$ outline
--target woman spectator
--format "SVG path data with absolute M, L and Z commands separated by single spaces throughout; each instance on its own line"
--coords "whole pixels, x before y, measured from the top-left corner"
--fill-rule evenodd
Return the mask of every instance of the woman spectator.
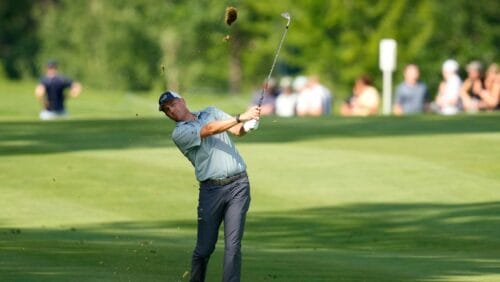
M 467 78 L 462 85 L 460 92 L 460 95 L 464 111 L 471 113 L 475 113 L 479 110 L 481 101 L 482 101 L 481 94 L 485 90 L 485 86 L 483 76 L 483 67 L 481 63 L 477 61 L 473 61 L 467 65 L 466 69 L 468 73 L 468 77 Z
M 493 63 L 488 68 L 486 72 L 484 83 L 485 88 L 480 94 L 481 98 L 480 109 L 490 110 L 499 109 L 500 107 L 500 69 L 497 64 Z
M 364 116 L 375 115 L 378 111 L 380 100 L 379 93 L 373 85 L 371 78 L 367 75 L 363 75 L 357 79 L 353 88 L 353 94 L 351 98 L 342 105 L 341 110 L 341 115 L 346 116 Z

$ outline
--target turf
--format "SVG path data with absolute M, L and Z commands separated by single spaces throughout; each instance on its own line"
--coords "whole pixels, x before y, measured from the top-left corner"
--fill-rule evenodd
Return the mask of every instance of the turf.
M 243 281 L 500 281 L 500 114 L 446 116 L 427 115 L 401 118 L 379 117 L 366 119 L 333 117 L 280 119 L 272 117 L 263 119 L 259 130 L 243 138 L 234 138 L 247 163 L 252 185 L 252 199 L 243 246 Z M 192 168 L 168 138 L 174 125 L 155 111 L 155 95 L 136 95 L 87 91 L 78 100 L 70 101 L 71 118 L 63 121 L 41 122 L 37 120 L 37 106 L 31 93 L 33 85 L 4 82 L 0 87 L 3 102 L 0 107 L 0 281 L 185 281 L 195 240 L 197 187 Z M 241 111 L 245 106 L 246 98 L 215 95 L 191 95 L 186 97 L 195 108 L 212 104 L 231 112 Z M 208 281 L 220 281 L 223 246 L 221 239 L 209 265 Z

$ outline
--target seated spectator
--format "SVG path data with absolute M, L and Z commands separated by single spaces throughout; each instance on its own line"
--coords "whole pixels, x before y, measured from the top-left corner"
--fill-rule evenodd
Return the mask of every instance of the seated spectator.
M 445 115 L 452 115 L 458 113 L 460 109 L 460 104 L 459 106 L 460 98 L 460 89 L 462 82 L 460 78 L 457 73 L 459 69 L 459 64 L 454 60 L 449 59 L 443 64 L 442 69 L 443 81 L 440 83 L 438 93 L 434 101 L 431 105 L 431 110 L 437 113 Z
M 488 67 L 486 73 L 484 83 L 485 88 L 484 91 L 480 92 L 481 100 L 482 100 L 479 106 L 481 110 L 482 109 L 487 110 L 491 110 L 500 109 L 500 69 L 498 65 L 494 63 Z
M 364 116 L 375 115 L 378 111 L 380 100 L 379 93 L 373 85 L 371 78 L 367 75 L 363 75 L 357 79 L 353 88 L 353 95 L 342 105 L 341 110 L 341 115 L 346 116 Z
M 313 75 L 309 77 L 308 81 L 308 85 L 309 89 L 314 92 L 321 97 L 322 105 L 322 114 L 324 115 L 328 115 L 331 113 L 332 103 L 332 95 L 330 91 L 330 90 L 320 83 L 320 79 L 318 75 Z
M 298 95 L 297 102 L 297 106 L 296 108 L 298 116 L 318 116 L 322 115 L 323 111 L 323 99 L 322 94 L 318 91 L 316 91 L 310 87 L 310 80 L 311 79 L 307 78 L 305 86 L 301 90 Z
M 473 113 L 479 111 L 481 100 L 482 102 L 481 94 L 485 89 L 482 71 L 484 70 L 481 63 L 477 61 L 473 61 L 467 65 L 466 69 L 468 74 L 467 78 L 462 85 L 460 91 L 460 96 L 463 108 L 466 112 Z
M 307 77 L 303 76 L 297 76 L 293 81 L 292 87 L 294 92 L 297 96 L 301 93 L 306 90 L 308 81 Z
M 314 75 L 307 79 L 307 83 L 303 91 L 298 95 L 297 106 L 297 114 L 300 116 L 318 116 L 331 113 L 331 94 L 329 90 L 324 86 L 320 82 L 318 76 Z
M 418 66 L 414 64 L 410 64 L 405 67 L 404 72 L 404 81 L 397 86 L 395 93 L 395 104 L 393 108 L 394 114 L 398 115 L 402 115 L 419 113 L 423 112 L 425 100 L 428 92 L 427 87 L 425 83 L 419 81 L 419 77 L 420 75 Z
M 292 83 L 292 77 L 283 77 L 280 81 L 280 86 L 281 90 L 280 93 L 276 99 L 275 109 L 278 116 L 283 117 L 291 117 L 295 115 L 295 111 L 297 100 L 297 94 L 293 92 Z
M 272 77 L 268 82 L 264 81 L 262 89 L 256 90 L 253 95 L 252 100 L 250 107 L 257 105 L 262 98 L 261 105 L 261 110 L 260 115 L 270 115 L 274 114 L 275 110 L 275 101 L 278 94 L 278 90 L 276 86 L 276 82 Z M 263 98 L 260 97 L 263 96 Z

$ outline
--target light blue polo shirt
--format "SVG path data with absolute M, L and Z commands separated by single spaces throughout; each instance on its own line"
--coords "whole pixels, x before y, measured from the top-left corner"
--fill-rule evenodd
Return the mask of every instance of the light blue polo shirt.
M 395 97 L 396 103 L 400 105 L 403 109 L 403 113 L 408 114 L 421 113 L 424 109 L 424 105 L 427 94 L 427 87 L 425 83 L 419 82 L 414 85 L 409 85 L 403 82 L 397 86 L 395 93 Z
M 240 173 L 246 170 L 246 164 L 242 158 L 229 137 L 227 132 L 213 135 L 202 139 L 200 135 L 201 128 L 206 124 L 213 121 L 230 119 L 232 117 L 226 113 L 214 107 L 209 107 L 201 111 L 192 113 L 198 118 L 194 121 L 185 121 L 177 122 L 174 130 L 172 134 L 172 139 L 181 152 L 185 155 L 195 168 L 196 177 L 200 182 L 209 179 L 220 179 Z

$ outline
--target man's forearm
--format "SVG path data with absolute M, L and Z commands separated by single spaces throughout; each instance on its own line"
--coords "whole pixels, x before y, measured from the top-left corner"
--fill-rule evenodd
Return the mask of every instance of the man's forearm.
M 224 132 L 230 129 L 236 125 L 239 124 L 236 118 L 230 118 L 232 119 L 217 121 L 211 122 L 202 127 L 200 134 L 201 138 L 205 138 L 206 137 Z

